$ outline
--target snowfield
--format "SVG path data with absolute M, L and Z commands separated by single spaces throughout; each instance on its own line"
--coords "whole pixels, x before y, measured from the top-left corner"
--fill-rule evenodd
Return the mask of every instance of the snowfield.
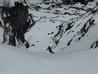
M 30 48 L 28 49 L 24 48 L 23 46 L 17 45 L 17 47 L 10 46 L 6 44 L 2 44 L 2 41 L 3 31 L 0 27 L 0 74 L 98 74 L 98 52 L 98 48 L 92 49 L 90 49 L 91 46 L 94 41 L 98 40 L 98 33 L 97 35 L 98 29 L 98 11 L 94 14 L 93 13 L 91 10 L 98 10 L 98 5 L 97 7 L 95 2 L 92 3 L 89 3 L 89 4 L 85 6 L 80 4 L 71 5 L 67 6 L 62 5 L 61 7 L 51 7 L 51 4 L 37 3 L 33 3 L 35 4 L 29 3 L 30 8 L 29 11 L 29 12 L 36 23 L 25 35 L 26 40 L 30 43 Z M 56 54 L 52 55 L 47 51 L 47 47 L 49 46 L 53 47 L 52 49 L 55 53 Z M 62 26 L 60 33 L 59 31 L 59 26 Z M 56 45 L 55 41 L 59 40 L 58 41 L 60 42 Z M 93 24 L 89 24 L 93 22 L 91 21 L 94 21 Z M 88 30 L 84 32 L 83 30 Z
M 97 74 L 98 72 L 98 58 L 97 60 L 98 56 L 98 51 L 97 49 L 91 50 L 76 51 L 72 52 L 61 52 L 54 55 L 50 55 L 45 53 L 41 53 L 34 51 L 33 52 L 18 48 L 16 48 L 4 45 L 1 45 L 0 48 L 0 74 L 51 74 L 49 73 L 54 74 Z

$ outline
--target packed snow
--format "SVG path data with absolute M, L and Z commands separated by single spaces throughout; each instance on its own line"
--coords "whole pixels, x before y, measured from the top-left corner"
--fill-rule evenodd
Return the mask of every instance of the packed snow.
M 82 50 L 81 52 L 81 50 L 70 52 L 60 52 L 54 55 L 50 55 L 45 53 L 41 53 L 34 51 L 33 52 L 18 48 L 8 46 L 4 45 L 1 45 L 0 48 L 0 74 L 51 74 L 49 73 L 54 74 L 97 74 L 98 72 L 98 63 L 97 65 L 98 59 L 97 60 L 98 56 L 98 51 L 97 49 L 91 50 Z

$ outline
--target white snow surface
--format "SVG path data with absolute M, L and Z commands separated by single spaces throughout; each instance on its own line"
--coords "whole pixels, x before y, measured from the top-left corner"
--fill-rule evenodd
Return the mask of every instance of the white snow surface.
M 0 48 L 0 74 L 51 74 L 49 73 L 54 74 L 97 74 L 98 72 L 98 58 L 97 60 L 98 56 L 98 49 L 92 50 L 75 51 L 71 52 L 60 52 L 54 55 L 50 55 L 45 53 L 41 53 L 33 51 L 33 52 L 25 50 L 18 48 L 16 48 L 4 45 L 1 45 Z
M 35 44 L 35 46 L 33 46 L 28 49 L 25 48 L 17 45 L 17 47 L 7 46 L 9 45 L 4 44 L 0 44 L 0 74 L 98 74 L 98 52 L 98 48 L 94 49 L 89 49 L 91 45 L 94 41 L 98 40 L 98 33 L 97 35 L 98 29 L 98 14 L 94 15 L 94 18 L 93 15 L 89 15 L 89 18 L 88 15 L 90 13 L 84 14 L 87 11 L 82 10 L 78 11 L 76 9 L 68 8 L 71 6 L 64 6 L 61 8 L 54 8 L 50 10 L 46 10 L 46 9 L 50 5 L 46 6 L 44 4 L 40 5 L 38 5 L 42 7 L 39 11 L 37 11 L 32 8 L 33 9 L 28 11 L 32 14 L 34 20 L 37 21 L 35 25 L 36 26 L 33 26 L 25 36 L 26 36 L 26 40 L 29 41 L 30 45 Z M 81 18 L 77 20 L 79 21 L 76 21 L 72 28 L 65 33 L 63 35 L 58 45 L 53 51 L 55 51 L 55 54 L 53 55 L 49 54 L 49 53 L 46 49 L 49 45 L 53 45 L 54 44 L 51 38 L 56 34 L 58 30 L 57 30 L 56 26 L 60 25 L 60 24 L 64 23 L 65 28 L 66 26 L 66 25 L 72 18 L 76 18 L 79 17 Z M 77 39 L 80 35 L 79 36 L 77 32 L 80 32 L 80 30 L 83 26 L 86 21 L 93 16 L 93 19 L 95 19 L 95 25 L 91 27 L 84 37 L 79 41 Z M 92 4 L 93 3 L 89 4 L 83 9 L 92 8 L 93 8 L 95 4 L 94 3 Z M 2 33 L 3 33 L 2 29 L 0 29 L 0 43 L 2 43 Z M 73 38 L 74 37 L 73 41 L 72 41 L 70 46 L 67 47 L 67 44 L 69 40 Z M 66 14 L 64 15 L 62 14 L 66 12 L 68 12 L 71 14 L 78 13 L 79 15 L 70 15 Z M 56 10 L 57 10 L 61 11 L 57 14 L 54 14 Z M 77 3 L 76 7 L 82 7 L 82 5 L 78 4 Z M 50 32 L 54 32 L 54 34 L 48 35 L 48 33 L 52 33 Z M 80 16 L 80 14 L 83 14 L 83 17 L 81 17 Z M 74 36 L 75 34 L 75 38 Z M 79 25 L 80 24 L 82 25 Z

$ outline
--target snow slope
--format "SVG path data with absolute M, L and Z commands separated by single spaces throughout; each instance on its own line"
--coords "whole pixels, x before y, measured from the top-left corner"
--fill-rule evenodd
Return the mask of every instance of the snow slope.
M 29 32 L 25 35 L 28 42 L 29 40 L 30 45 L 34 44 L 33 45 L 35 46 L 32 46 L 28 49 L 34 51 L 42 52 L 46 51 L 47 47 L 50 46 L 55 46 L 55 40 L 58 40 L 60 37 L 60 35 L 59 33 L 56 38 L 55 36 L 58 32 L 58 26 L 62 25 L 63 23 L 63 29 L 62 27 L 63 33 L 61 35 L 62 35 L 61 39 L 60 39 L 58 44 L 56 48 L 53 48 L 53 51 L 57 52 L 63 50 L 63 49 L 66 50 L 68 49 L 69 51 L 69 48 L 74 47 L 74 48 L 73 52 L 76 48 L 78 50 L 79 48 L 88 49 L 89 49 L 92 43 L 97 40 L 98 36 L 96 34 L 98 26 L 97 25 L 98 21 L 97 23 L 98 14 L 94 15 L 89 13 L 91 13 L 91 11 L 88 12 L 87 10 L 91 9 L 95 9 L 94 8 L 96 4 L 95 2 L 91 3 L 87 4 L 89 5 L 83 6 L 85 5 L 78 4 L 70 6 L 63 6 L 62 4 L 62 8 L 58 7 L 57 7 L 51 8 L 51 5 L 51 4 L 48 5 L 43 3 L 41 4 L 36 4 L 32 6 L 31 5 L 31 10 L 29 10 L 30 14 L 32 14 L 33 19 L 36 21 L 35 27 L 34 25 Z M 89 19 L 93 20 L 94 19 L 95 21 L 93 25 L 91 26 L 90 27 L 84 37 L 82 37 L 81 29 L 82 29 L 84 25 Z M 67 28 L 68 27 L 70 23 L 72 23 L 71 26 L 72 26 L 68 31 Z M 36 9 L 34 8 L 38 6 L 42 7 L 40 8 L 36 10 Z M 76 9 L 77 7 L 82 8 L 84 8 L 79 10 L 77 9 Z M 86 26 L 87 28 L 89 25 L 89 21 Z M 68 43 L 70 42 L 70 44 L 68 47 Z M 79 41 L 80 36 L 81 38 Z M 47 9 L 50 8 L 52 9 Z M 75 6 L 76 8 L 74 8 Z
M 43 4 L 34 4 L 29 6 L 31 6 L 31 10 L 28 11 L 32 14 L 33 18 L 36 22 L 35 26 L 33 26 L 25 36 L 26 36 L 26 40 L 29 41 L 29 42 L 31 46 L 29 49 L 25 49 L 24 47 L 17 45 L 17 47 L 15 47 L 9 46 L 5 44 L 1 44 L 0 47 L 0 74 L 98 74 L 98 63 L 97 65 L 98 59 L 97 60 L 98 54 L 98 48 L 94 49 L 89 49 L 91 45 L 94 41 L 98 40 L 98 34 L 97 36 L 98 28 L 98 11 L 95 15 L 91 14 L 89 15 L 90 12 L 84 11 L 90 8 L 91 8 L 92 10 L 95 5 L 95 3 L 90 3 L 86 6 L 80 5 L 81 4 L 72 5 L 75 7 L 79 7 L 84 9 L 82 10 L 78 10 L 74 8 L 72 8 L 72 6 L 62 6 L 62 8 L 57 7 L 51 8 L 51 6 L 51 4 L 47 5 Z M 54 35 L 58 33 L 58 27 L 56 27 L 62 24 L 63 22 L 63 29 L 65 32 L 63 34 L 60 40 L 58 45 L 52 50 L 56 52 L 55 53 L 54 55 L 49 54 L 46 50 L 49 45 L 51 46 L 55 44 L 54 43 L 53 38 L 56 39 L 57 39 L 61 36 L 59 35 L 55 38 Z M 95 19 L 93 26 L 91 26 L 85 36 L 83 37 L 79 40 L 77 39 L 82 36 L 81 30 L 85 23 L 90 18 Z M 75 21 L 75 22 L 69 30 L 65 31 L 67 27 L 69 25 L 67 24 L 73 21 Z M 2 41 L 2 33 L 3 33 L 2 29 L 0 29 L 0 44 Z M 72 38 L 72 40 L 69 46 L 67 46 L 68 42 L 71 40 Z M 42 8 L 36 9 L 35 9 L 36 6 L 40 6 Z M 88 22 L 86 27 L 90 26 Z M 48 9 L 46 8 L 50 8 L 52 9 Z M 83 17 L 80 16 L 83 15 Z
M 98 56 L 98 50 L 96 49 L 94 50 L 74 52 L 69 53 L 65 52 L 58 53 L 54 55 L 51 55 L 43 53 L 35 52 L 33 50 L 33 52 L 18 48 L 16 48 L 4 45 L 1 45 L 0 48 L 0 74 L 51 74 L 49 73 L 54 74 L 97 74 L 98 72 L 98 63 L 97 65 L 98 59 L 97 60 Z

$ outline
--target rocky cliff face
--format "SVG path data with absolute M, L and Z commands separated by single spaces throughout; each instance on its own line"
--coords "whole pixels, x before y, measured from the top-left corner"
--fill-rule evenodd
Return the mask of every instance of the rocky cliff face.
M 27 40 L 26 42 L 24 35 L 28 30 L 29 29 L 35 24 L 33 20 L 33 23 L 32 20 L 34 19 L 30 18 L 27 4 L 26 7 L 23 3 L 15 2 L 15 6 L 9 7 L 5 7 L 5 6 L 0 9 L 2 9 L 1 13 L 1 17 L 3 22 L 1 24 L 3 28 L 4 31 L 3 36 L 3 42 L 1 43 L 8 43 L 9 45 L 16 46 L 17 45 L 17 41 L 19 45 L 24 44 L 25 44 L 26 48 L 29 48 L 29 44 Z

